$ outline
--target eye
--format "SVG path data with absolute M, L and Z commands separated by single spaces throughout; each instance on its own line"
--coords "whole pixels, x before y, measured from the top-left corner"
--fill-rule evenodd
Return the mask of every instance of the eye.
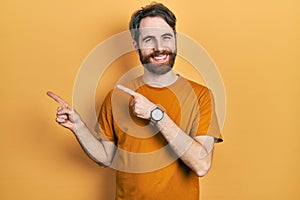
M 172 39 L 172 35 L 166 34 L 168 35 L 164 35 L 163 38 L 165 40 L 171 40 Z
M 150 43 L 153 39 L 150 37 L 146 37 L 148 38 L 145 38 L 144 42 L 146 43 Z

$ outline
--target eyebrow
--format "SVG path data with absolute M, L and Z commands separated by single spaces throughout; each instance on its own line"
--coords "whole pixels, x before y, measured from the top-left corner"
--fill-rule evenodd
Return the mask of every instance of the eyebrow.
M 151 39 L 155 39 L 155 37 L 153 36 L 148 36 L 150 35 L 146 36 L 142 39 L 142 41 L 146 41 L 145 40 L 150 38 Z M 168 36 L 173 37 L 173 34 L 169 33 L 166 33 L 161 36 L 162 37 Z
M 174 36 L 170 33 L 166 33 L 162 35 L 162 37 L 167 36 L 173 37 Z

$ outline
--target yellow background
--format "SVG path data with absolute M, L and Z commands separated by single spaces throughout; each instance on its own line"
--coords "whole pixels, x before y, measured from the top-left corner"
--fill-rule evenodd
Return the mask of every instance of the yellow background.
M 300 199 L 299 187 L 300 183 L 300 144 L 299 106 L 300 98 L 300 58 L 300 4 L 298 0 L 206 1 L 192 0 L 180 1 L 164 0 L 165 4 L 176 13 L 178 20 L 177 30 L 191 37 L 206 49 L 217 65 L 222 76 L 227 94 L 227 114 L 223 134 L 225 142 L 217 146 L 212 169 L 207 176 L 201 179 L 201 195 L 203 200 L 249 200 L 282 199 L 295 200 Z M 114 172 L 109 169 L 101 169 L 86 157 L 71 132 L 58 126 L 54 121 L 57 104 L 46 97 L 45 92 L 50 89 L 71 102 L 73 85 L 81 64 L 93 48 L 113 34 L 126 30 L 131 13 L 150 1 L 134 0 L 121 1 L 45 0 L 14 1 L 2 0 L 0 8 L 0 84 L 1 92 L 0 187 L 0 199 L 7 200 L 17 199 L 44 200 L 50 199 L 79 200 L 114 199 Z M 193 75 L 181 67 L 184 74 Z M 139 63 L 133 61 L 126 64 Z M 120 73 L 118 68 L 114 73 Z

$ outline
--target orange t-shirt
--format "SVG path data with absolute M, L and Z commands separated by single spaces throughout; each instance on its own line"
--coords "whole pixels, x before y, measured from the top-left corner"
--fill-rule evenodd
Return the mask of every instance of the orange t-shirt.
M 185 165 L 172 150 L 158 129 L 147 120 L 141 119 L 133 115 L 130 105 L 131 97 L 119 89 L 115 89 L 108 94 L 103 104 L 99 115 L 100 133 L 99 137 L 104 140 L 114 141 L 118 148 L 111 167 L 117 170 L 117 175 L 116 179 L 117 183 L 116 200 L 159 200 L 174 199 L 179 200 L 183 199 L 194 200 L 199 200 L 199 180 L 196 174 Z M 164 110 L 168 115 L 184 132 L 192 137 L 203 135 L 211 135 L 218 141 L 222 141 L 213 105 L 213 99 L 208 88 L 179 76 L 176 82 L 167 87 L 161 88 L 152 87 L 144 83 L 141 76 L 124 85 L 143 95 Z

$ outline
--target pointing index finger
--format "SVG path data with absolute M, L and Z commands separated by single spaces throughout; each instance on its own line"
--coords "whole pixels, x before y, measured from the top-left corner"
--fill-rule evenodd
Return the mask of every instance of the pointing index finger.
M 68 103 L 67 103 L 61 98 L 52 92 L 48 91 L 47 94 L 48 96 L 63 106 L 67 108 L 69 107 Z
M 126 87 L 122 85 L 117 85 L 117 89 L 118 88 L 128 94 L 132 96 L 133 96 L 137 93 L 135 91 L 131 90 L 131 89 Z

